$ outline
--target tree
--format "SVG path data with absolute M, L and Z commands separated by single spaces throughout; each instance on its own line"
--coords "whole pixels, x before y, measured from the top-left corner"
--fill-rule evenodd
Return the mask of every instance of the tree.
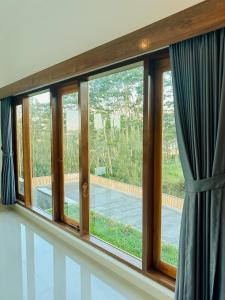
M 138 186 L 142 185 L 143 130 L 143 66 L 137 66 L 125 70 L 121 70 L 89 81 L 89 122 L 90 156 L 90 170 L 92 174 L 96 174 L 99 167 L 104 167 L 100 170 L 106 170 L 101 175 L 118 181 Z M 171 72 L 165 72 L 163 79 L 163 192 L 178 196 L 183 196 L 183 176 L 180 164 L 179 155 L 176 136 L 172 82 Z M 30 113 L 31 135 L 33 177 L 47 176 L 51 176 L 51 137 L 52 133 L 50 99 L 49 94 L 44 99 L 34 95 L 30 100 Z M 63 96 L 64 136 L 64 174 L 79 173 L 79 142 L 78 119 L 78 93 L 74 93 Z

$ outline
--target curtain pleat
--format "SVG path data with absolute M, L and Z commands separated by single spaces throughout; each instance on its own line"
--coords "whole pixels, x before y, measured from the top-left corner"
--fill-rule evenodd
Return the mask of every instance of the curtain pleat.
M 182 42 L 170 46 L 170 51 L 173 79 L 175 106 L 175 113 L 177 136 L 184 176 L 187 186 L 200 187 L 202 188 L 191 191 L 187 188 L 185 195 L 184 206 L 182 216 L 176 289 L 176 300 L 205 300 L 212 299 L 219 300 L 225 299 L 225 186 L 223 182 L 218 186 L 218 175 L 224 179 L 225 167 L 225 47 L 225 30 L 223 29 Z M 202 186 L 203 182 L 206 186 Z
M 1 196 L 2 204 L 7 205 L 15 204 L 16 200 L 15 186 L 14 165 L 13 157 L 12 140 L 12 111 L 11 98 L 7 98 L 1 101 L 1 124 L 2 146 L 2 163 L 1 186 Z

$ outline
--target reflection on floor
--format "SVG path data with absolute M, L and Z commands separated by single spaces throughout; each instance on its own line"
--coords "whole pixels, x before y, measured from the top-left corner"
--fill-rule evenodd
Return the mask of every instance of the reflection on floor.
M 133 300 L 145 299 L 154 300 L 114 274 L 108 271 L 88 258 L 62 242 L 21 217 L 16 213 L 12 211 L 0 210 L 0 226 L 1 230 L 0 247 L 0 300 L 7 300 L 90 300 L 124 300 L 126 299 Z

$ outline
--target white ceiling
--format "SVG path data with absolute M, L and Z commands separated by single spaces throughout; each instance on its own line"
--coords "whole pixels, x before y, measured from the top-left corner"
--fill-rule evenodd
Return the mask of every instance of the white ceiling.
M 0 0 L 0 87 L 10 83 L 83 52 L 154 22 L 202 1 L 203 0 L 78 0 Z

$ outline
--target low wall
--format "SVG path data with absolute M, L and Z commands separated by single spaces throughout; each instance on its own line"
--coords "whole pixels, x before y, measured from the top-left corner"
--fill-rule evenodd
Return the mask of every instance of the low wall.
M 90 183 L 104 186 L 108 188 L 117 190 L 138 197 L 142 197 L 142 188 L 136 186 L 123 183 L 113 180 L 98 176 L 94 175 L 90 175 Z M 183 199 L 181 198 L 166 194 L 162 193 L 162 205 L 166 205 L 167 206 L 178 210 L 182 210 L 183 206 Z M 45 176 L 43 177 L 37 177 L 32 179 L 32 182 L 33 186 L 37 186 L 50 185 L 51 183 L 51 176 Z M 78 182 L 79 178 L 79 173 L 74 173 L 76 174 L 65 174 L 64 177 L 65 182 L 74 182 L 72 181 Z
M 32 185 L 35 186 L 49 185 L 51 184 L 51 180 L 52 180 L 51 176 L 44 176 L 42 177 L 38 177 L 32 178 Z M 64 178 L 66 182 L 78 181 L 79 179 L 79 173 L 75 173 L 77 174 L 68 174 L 64 175 Z

